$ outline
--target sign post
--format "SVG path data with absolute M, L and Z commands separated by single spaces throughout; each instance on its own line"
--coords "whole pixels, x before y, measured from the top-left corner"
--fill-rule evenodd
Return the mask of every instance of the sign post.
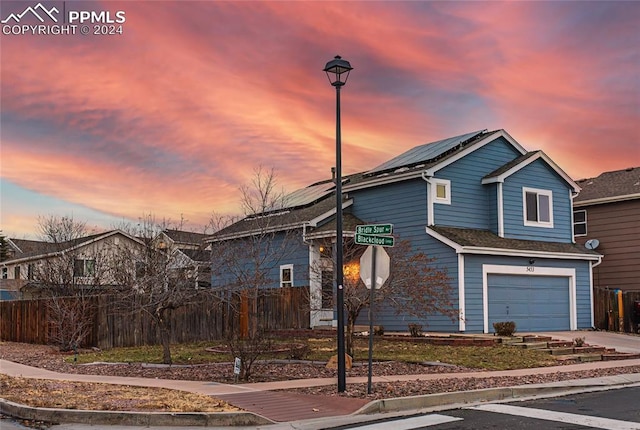
M 370 289 L 369 306 L 369 343 L 368 366 L 368 376 L 367 393 L 371 395 L 372 389 L 372 367 L 374 324 L 373 310 L 375 295 L 375 290 L 381 288 L 384 283 L 388 278 L 390 269 L 390 260 L 388 255 L 382 247 L 390 247 L 394 246 L 394 237 L 390 236 L 393 232 L 393 224 L 372 224 L 370 225 L 360 225 L 356 226 L 355 243 L 362 245 L 369 245 L 360 260 L 360 276 L 366 287 Z M 375 267 L 379 258 L 379 263 L 380 267 Z
M 378 247 L 369 247 L 373 249 L 371 260 L 371 276 L 372 284 L 370 288 L 369 324 L 369 340 L 368 363 L 368 373 L 367 394 L 372 394 L 372 366 L 373 344 L 373 334 L 374 330 L 373 315 L 374 298 L 376 287 L 375 283 L 376 277 L 376 256 Z

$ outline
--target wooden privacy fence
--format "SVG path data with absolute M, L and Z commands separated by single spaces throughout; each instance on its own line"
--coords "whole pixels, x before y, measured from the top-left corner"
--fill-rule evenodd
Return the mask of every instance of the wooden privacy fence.
M 122 309 L 116 296 L 103 295 L 92 297 L 94 313 L 90 332 L 82 346 L 94 346 L 103 348 L 160 344 L 156 325 L 149 315 L 136 309 L 132 302 L 130 309 Z M 213 296 L 208 300 L 184 306 L 171 311 L 171 343 L 181 343 L 222 339 L 227 335 L 240 327 L 240 319 L 247 317 L 239 313 L 240 295 L 233 295 L 230 300 L 222 300 Z M 57 329 L 51 320 L 50 309 L 46 298 L 35 300 L 9 301 L 0 302 L 0 340 L 18 342 L 46 344 L 51 343 Z M 261 291 L 257 298 L 246 298 L 249 302 L 249 309 L 257 309 L 257 324 L 268 329 L 302 329 L 309 328 L 309 294 L 308 287 L 294 287 L 273 289 Z M 71 297 L 64 300 L 76 300 Z
M 621 325 L 618 301 L 616 293 L 617 290 L 605 288 L 596 288 L 594 290 L 594 324 L 597 329 L 612 331 L 636 332 L 640 329 L 637 318 L 638 318 L 634 312 L 634 302 L 640 301 L 640 291 L 622 291 L 622 302 L 623 316 Z

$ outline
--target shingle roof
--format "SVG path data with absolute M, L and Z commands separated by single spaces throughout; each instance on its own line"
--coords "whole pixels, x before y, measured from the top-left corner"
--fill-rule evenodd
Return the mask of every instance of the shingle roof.
M 540 152 L 539 150 L 537 151 L 531 151 L 511 161 L 490 173 L 482 179 L 486 179 L 499 176 L 504 173 L 535 155 Z
M 402 166 L 394 166 L 393 168 L 385 170 L 373 170 L 351 175 L 344 187 L 358 186 L 369 182 L 373 182 L 382 178 L 386 178 L 391 179 L 395 176 L 400 176 L 412 173 L 422 172 L 441 163 L 454 156 L 463 149 L 468 148 L 486 139 L 491 135 L 499 133 L 500 130 L 484 131 L 474 135 L 469 139 L 449 148 L 445 152 L 433 153 L 425 151 L 431 158 L 412 162 L 413 163 Z M 425 146 L 427 147 L 433 144 L 437 144 L 440 142 L 434 142 Z M 400 156 L 395 158 L 402 158 Z
M 599 254 L 593 250 L 589 250 L 580 244 L 526 240 L 502 238 L 490 231 L 486 230 L 471 229 L 437 226 L 429 226 L 430 229 L 450 240 L 463 247 L 489 248 L 496 249 L 569 254 L 583 254 L 586 256 L 598 256 Z
M 366 223 L 350 213 L 346 212 L 343 215 L 343 232 L 351 232 L 355 231 L 355 226 L 360 225 L 366 224 Z M 315 234 L 320 234 L 333 233 L 333 236 L 335 236 L 336 228 L 336 220 L 334 216 L 330 221 L 324 224 L 317 228 L 309 230 L 309 235 L 312 236 Z
M 336 206 L 335 196 L 334 192 L 322 200 L 310 206 L 277 212 L 270 213 L 260 216 L 253 216 L 245 218 L 229 226 L 222 229 L 209 237 L 214 240 L 218 238 L 257 231 L 264 231 L 268 229 L 278 229 L 278 227 L 285 228 L 289 226 L 303 225 L 302 223 L 310 221 L 319 216 L 328 212 Z
M 207 235 L 200 233 L 168 229 L 162 231 L 177 244 L 185 244 L 202 245 L 203 241 L 207 236 Z
M 198 262 L 209 262 L 211 258 L 211 252 L 200 249 L 183 249 L 179 251 L 188 257 L 193 261 Z
M 11 259 L 25 258 L 40 255 L 58 252 L 63 250 L 70 249 L 104 235 L 107 233 L 99 233 L 63 242 L 50 242 L 19 239 L 10 239 L 20 250 L 22 252 L 17 252 Z
M 15 260 L 41 256 L 69 250 L 90 242 L 96 239 L 109 236 L 115 234 L 120 234 L 131 237 L 126 233 L 119 230 L 113 230 L 105 232 L 99 233 L 63 242 L 49 242 L 29 240 L 19 239 L 10 239 L 22 252 L 17 252 L 9 259 L 2 262 L 5 263 Z
M 598 177 L 594 178 L 584 179 L 577 181 L 582 190 L 574 200 L 574 203 L 582 203 L 597 200 L 608 199 L 615 200 L 622 197 L 629 196 L 635 196 L 635 198 L 640 198 L 640 167 L 632 167 L 622 170 L 602 173 Z

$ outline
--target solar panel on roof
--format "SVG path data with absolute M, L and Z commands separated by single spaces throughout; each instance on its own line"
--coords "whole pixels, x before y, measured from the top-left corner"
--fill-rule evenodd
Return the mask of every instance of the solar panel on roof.
M 285 207 L 290 208 L 302 206 L 309 204 L 331 193 L 335 186 L 333 182 L 329 181 L 313 185 L 294 191 L 285 197 Z
M 459 144 L 473 138 L 487 130 L 481 130 L 465 134 L 418 146 L 411 149 L 369 171 L 368 173 L 373 173 L 392 169 L 410 165 L 430 160 L 435 158 L 453 148 Z

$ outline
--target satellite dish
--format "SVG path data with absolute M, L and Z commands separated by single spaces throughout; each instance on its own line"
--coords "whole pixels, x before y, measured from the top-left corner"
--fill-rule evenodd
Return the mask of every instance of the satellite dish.
M 588 249 L 592 250 L 596 249 L 599 245 L 599 240 L 595 239 L 590 239 L 585 242 L 585 247 Z

